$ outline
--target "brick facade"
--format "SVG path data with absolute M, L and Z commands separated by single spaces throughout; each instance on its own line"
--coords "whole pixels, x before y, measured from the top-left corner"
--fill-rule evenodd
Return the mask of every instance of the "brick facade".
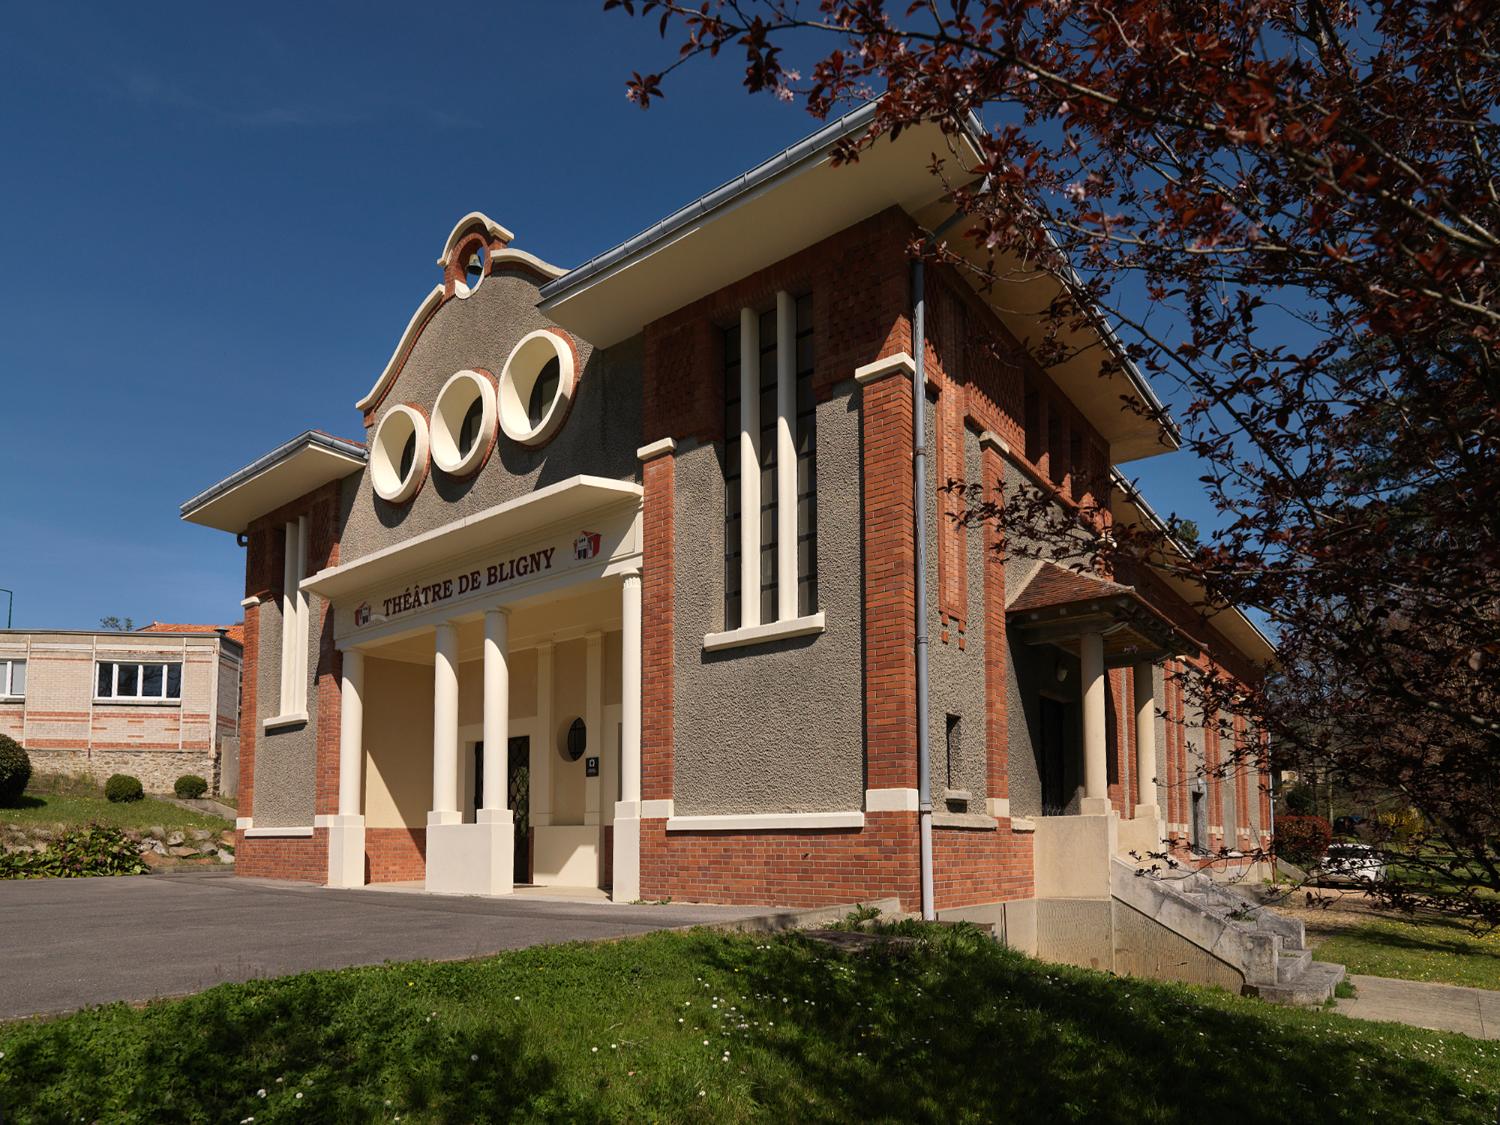
M 723 330 L 737 322 L 741 307 L 764 308 L 780 290 L 812 296 L 815 401 L 847 393 L 860 425 L 860 492 L 818 501 L 860 505 L 861 578 L 864 784 L 867 790 L 911 790 L 917 786 L 912 422 L 917 389 L 902 371 L 854 387 L 850 381 L 858 367 L 912 349 L 908 246 L 916 230 L 906 214 L 892 208 L 645 326 L 642 348 L 642 442 L 712 443 L 724 439 Z M 936 405 L 931 443 L 936 485 L 964 481 L 970 431 L 994 436 L 980 442 L 978 484 L 998 489 L 1010 463 L 1095 531 L 1106 525 L 1108 461 L 1106 443 L 962 278 L 943 265 L 927 270 L 928 336 L 924 363 Z M 918 905 L 918 819 L 912 811 L 866 811 L 862 829 L 671 832 L 659 815 L 641 821 L 641 896 L 800 907 L 896 896 L 908 910 Z M 985 527 L 981 605 L 971 606 L 966 534 L 953 520 L 960 499 L 941 493 L 930 558 L 937 574 L 937 642 L 964 645 L 978 628 L 984 637 L 985 781 L 993 815 L 933 826 L 935 893 L 939 909 L 1033 896 L 1033 836 L 1009 817 L 1007 593 L 1000 527 Z M 648 803 L 674 797 L 676 461 L 669 451 L 643 463 L 641 797 Z M 246 593 L 267 600 L 281 594 L 281 525 L 304 514 L 310 518 L 309 572 L 338 563 L 339 486 L 334 483 L 257 520 L 249 530 Z M 318 643 L 308 707 L 318 715 L 314 807 L 318 816 L 337 813 L 341 663 L 327 605 L 314 598 L 312 624 Z M 1114 668 L 1107 676 L 1110 802 L 1121 817 L 1133 817 L 1136 801 L 1133 671 Z M 326 877 L 327 834 L 320 828 L 309 837 L 240 837 L 241 872 L 322 882 Z M 366 878 L 373 883 L 424 877 L 425 828 L 366 828 Z M 1166 784 L 1168 821 L 1183 823 L 1189 815 L 1190 767 L 1182 730 L 1184 695 L 1169 671 L 1162 705 L 1170 715 L 1158 768 Z M 253 817 L 260 647 L 261 617 L 254 607 L 246 616 L 245 725 L 241 741 L 241 815 Z M 1249 670 L 1187 605 L 1152 575 L 1119 575 L 1183 630 L 1222 651 L 1226 674 L 1247 675 Z M 1211 822 L 1223 825 L 1223 793 L 1215 788 Z M 1233 795 L 1247 811 L 1233 823 L 1249 823 L 1247 787 Z M 613 841 L 605 832 L 606 871 Z

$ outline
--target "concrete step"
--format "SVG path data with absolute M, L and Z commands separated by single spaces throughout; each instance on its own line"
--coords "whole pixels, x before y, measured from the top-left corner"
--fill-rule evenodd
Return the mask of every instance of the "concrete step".
M 1292 950 L 1283 949 L 1277 961 L 1277 983 L 1289 983 L 1301 977 L 1306 971 L 1312 960 L 1311 951 L 1306 949 Z
M 1344 979 L 1346 971 L 1342 965 L 1310 960 L 1306 967 L 1293 980 L 1273 985 L 1246 986 L 1246 995 L 1255 995 L 1270 1002 L 1299 1006 L 1319 1006 L 1332 998 L 1337 984 Z

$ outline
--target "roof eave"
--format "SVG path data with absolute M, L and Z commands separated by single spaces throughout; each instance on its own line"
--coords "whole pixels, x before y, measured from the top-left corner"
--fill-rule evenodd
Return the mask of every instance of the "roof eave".
M 306 450 L 317 450 L 327 462 L 326 468 L 309 478 L 314 482 L 306 491 L 363 469 L 368 455 L 365 446 L 315 430 L 309 430 L 295 437 L 191 498 L 180 506 L 180 519 L 231 532 L 242 532 L 248 520 L 238 514 L 230 518 L 221 517 L 218 511 L 235 492 L 257 483 L 268 485 L 272 474 Z

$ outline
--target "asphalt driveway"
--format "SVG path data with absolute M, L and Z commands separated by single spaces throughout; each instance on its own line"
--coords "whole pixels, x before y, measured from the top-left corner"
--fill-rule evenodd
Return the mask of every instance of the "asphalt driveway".
M 692 905 L 638 906 L 600 902 L 574 902 L 529 895 L 490 899 L 362 890 L 340 890 L 267 880 L 201 875 L 0 881 L 0 1019 L 62 1012 L 109 1001 L 138 1001 L 189 993 L 217 984 L 305 971 L 417 959 L 464 959 L 542 943 L 622 937 L 664 928 L 765 916 L 768 909 Z

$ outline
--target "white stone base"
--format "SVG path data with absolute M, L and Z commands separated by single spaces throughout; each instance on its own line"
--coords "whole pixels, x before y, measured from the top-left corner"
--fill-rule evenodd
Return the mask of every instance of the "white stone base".
M 328 837 L 328 887 L 360 887 L 365 885 L 365 821 L 362 815 L 332 816 L 325 818 Z
M 1110 893 L 1110 863 L 1119 850 L 1119 818 L 1109 815 L 1045 816 L 1037 820 L 1033 854 L 1036 898 L 1108 898 Z
M 1082 797 L 1080 801 L 1080 814 L 1085 816 L 1096 815 L 1108 815 L 1112 810 L 1112 804 L 1108 798 L 1100 797 Z
M 533 882 L 538 885 L 582 887 L 598 887 L 600 883 L 600 859 L 601 827 L 596 825 L 554 825 L 534 826 L 532 848 Z
M 514 830 L 513 815 L 510 810 L 480 810 L 475 824 L 429 823 L 426 836 L 426 890 L 435 893 L 477 895 L 503 895 L 513 892 Z
M 617 805 L 616 817 L 613 822 L 613 869 L 612 900 L 618 902 L 634 902 L 641 898 L 640 881 L 640 861 L 641 819 L 635 816 L 622 817 L 618 812 L 623 802 Z

